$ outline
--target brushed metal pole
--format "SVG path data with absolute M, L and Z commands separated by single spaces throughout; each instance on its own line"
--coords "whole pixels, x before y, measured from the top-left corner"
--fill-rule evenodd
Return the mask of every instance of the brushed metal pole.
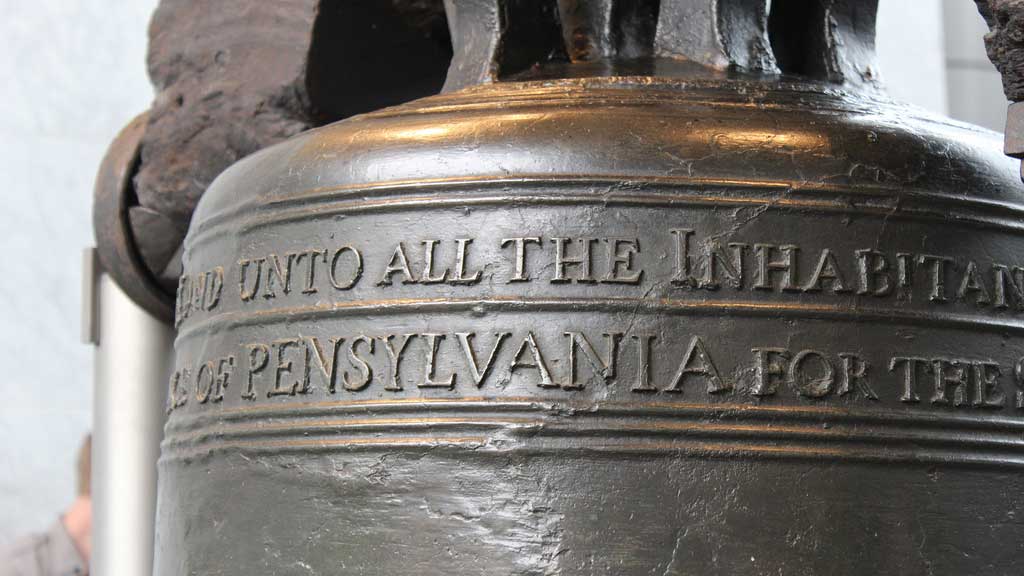
M 93 253 L 86 251 L 85 316 L 82 335 L 95 342 L 92 489 L 93 493 L 93 524 L 91 572 L 94 576 L 137 576 L 152 573 L 158 456 L 163 430 L 166 380 L 172 355 L 173 330 L 138 306 L 120 289 L 111 277 L 100 270 Z

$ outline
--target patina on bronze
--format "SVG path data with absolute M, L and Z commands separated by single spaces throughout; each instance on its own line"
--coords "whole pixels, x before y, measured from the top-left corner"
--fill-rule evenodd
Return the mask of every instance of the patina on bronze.
M 452 0 L 447 6 L 455 52 L 444 94 L 313 130 L 244 159 L 218 178 L 200 202 L 187 237 L 177 307 L 176 369 L 169 383 L 169 420 L 161 465 L 156 574 L 1014 574 L 1023 551 L 1024 407 L 1024 206 L 1016 162 L 1000 154 L 1000 136 L 892 103 L 881 94 L 873 65 L 874 2 L 774 2 L 706 1 L 616 2 Z

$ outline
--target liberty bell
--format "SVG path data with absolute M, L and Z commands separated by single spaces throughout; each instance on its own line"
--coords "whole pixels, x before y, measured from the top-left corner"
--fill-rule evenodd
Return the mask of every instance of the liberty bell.
M 217 178 L 199 203 L 186 238 L 176 311 L 176 365 L 168 385 L 168 419 L 160 466 L 155 574 L 281 575 L 1006 574 L 1019 573 L 1024 548 L 1024 193 L 1015 161 L 1002 155 L 999 135 L 891 102 L 880 85 L 874 57 L 875 0 L 756 1 L 734 0 L 447 0 L 454 55 L 442 93 L 314 129 L 243 159 Z

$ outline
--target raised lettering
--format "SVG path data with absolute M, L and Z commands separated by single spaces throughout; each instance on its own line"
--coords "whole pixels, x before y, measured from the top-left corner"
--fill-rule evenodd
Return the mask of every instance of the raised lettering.
M 607 264 L 607 272 L 601 283 L 640 284 L 644 271 L 634 269 L 634 256 L 640 252 L 639 240 L 634 238 L 608 238 L 604 240 L 607 244 L 608 259 Z
M 336 393 L 336 371 L 338 355 L 341 345 L 345 339 L 338 337 L 329 338 L 330 348 L 329 352 L 323 348 L 318 338 L 314 337 L 307 337 L 307 349 L 313 353 L 306 355 L 316 359 L 318 368 L 326 383 L 328 392 L 332 394 Z M 309 385 L 308 378 L 310 361 L 307 361 L 307 381 L 306 386 Z
M 504 248 L 510 244 L 514 245 L 514 269 L 512 277 L 508 281 L 509 283 L 516 282 L 526 282 L 531 279 L 527 272 L 527 246 L 530 244 L 542 245 L 540 237 L 516 237 L 503 239 L 502 238 L 500 246 Z
M 636 382 L 631 390 L 635 392 L 657 392 L 657 388 L 651 383 L 651 364 L 650 355 L 652 343 L 656 336 L 651 335 L 633 335 L 632 338 L 636 343 L 638 353 L 637 374 Z
M 906 403 L 918 403 L 920 400 L 916 392 L 917 388 L 917 375 L 919 371 L 919 366 L 926 365 L 928 359 L 913 357 L 893 357 L 890 361 L 888 370 L 892 372 L 896 371 L 897 367 L 902 365 L 904 370 L 903 385 L 900 401 Z
M 993 264 L 994 286 L 994 307 L 1001 309 L 1009 308 L 1009 303 L 1007 297 L 1007 287 L 1009 287 L 1009 294 L 1011 294 L 1015 310 L 1024 310 L 1024 268 L 1014 266 L 1011 272 L 1007 266 Z
M 797 275 L 797 260 L 796 255 L 800 248 L 794 245 L 787 245 L 777 246 L 770 244 L 754 244 L 757 263 L 757 277 L 754 285 L 754 289 L 769 291 L 774 289 L 772 278 L 772 272 L 782 273 L 782 281 L 779 288 L 783 291 L 799 291 L 796 281 Z M 771 260 L 774 252 L 782 252 L 782 260 Z
M 503 340 L 511 334 L 503 331 L 502 333 L 495 333 L 495 341 L 482 368 L 480 367 L 472 346 L 472 340 L 476 334 L 470 333 L 456 333 L 456 336 L 459 340 L 473 379 L 475 385 L 480 388 L 491 369 L 496 356 Z
M 540 381 L 537 385 L 543 388 L 553 388 L 558 386 L 553 383 L 543 357 L 532 332 L 528 332 L 513 358 L 510 371 L 512 373 L 521 368 L 532 368 L 538 370 Z M 522 359 L 523 354 L 528 348 L 532 358 L 531 362 L 523 362 Z
M 470 275 L 466 276 L 467 249 L 468 245 L 472 243 L 474 239 L 468 238 L 455 239 L 457 244 L 456 255 L 456 260 L 454 273 L 450 281 L 453 284 L 474 284 L 480 281 L 482 273 L 479 269 Z
M 397 349 L 392 345 L 391 340 L 397 336 L 389 335 L 380 339 L 384 345 L 386 351 L 391 364 L 388 383 L 385 387 L 385 390 L 394 391 L 401 391 L 403 388 L 400 383 L 399 373 L 401 357 L 407 346 L 411 338 L 415 337 L 415 334 L 405 334 L 401 336 L 401 341 Z
M 396 247 L 390 260 L 386 267 L 381 280 L 376 284 L 379 286 L 390 286 L 392 283 L 392 276 L 396 273 L 401 273 L 405 278 L 401 281 L 405 284 L 412 284 L 418 282 L 410 270 L 403 242 L 399 242 Z
M 691 375 L 702 376 L 706 382 L 706 391 L 713 394 L 731 390 L 732 384 L 724 381 L 700 337 L 694 336 L 690 341 L 687 351 L 684 355 L 670 387 L 664 391 L 679 393 L 683 392 L 683 387 L 686 376 Z
M 831 392 L 834 382 L 834 368 L 830 360 L 821 352 L 813 350 L 802 350 L 793 357 L 789 367 L 788 380 L 801 396 L 812 398 L 821 398 L 826 396 Z M 820 375 L 808 376 L 803 365 L 813 358 L 821 368 Z
M 790 352 L 783 348 L 755 348 L 751 350 L 755 355 L 755 369 L 754 376 L 755 380 L 751 392 L 754 396 L 768 396 L 776 394 L 779 383 L 786 374 L 786 366 L 783 362 L 790 358 Z
M 972 367 L 975 392 L 972 405 L 978 408 L 1001 408 L 1005 402 L 1005 394 L 998 383 L 998 378 L 1001 374 L 1001 369 L 997 363 L 989 361 L 990 362 L 972 362 Z
M 299 254 L 297 262 L 305 258 L 307 265 L 306 270 L 305 283 L 301 292 L 304 294 L 314 294 L 318 292 L 316 285 L 316 265 L 318 260 L 323 260 L 326 264 L 327 250 L 311 249 Z
M 200 364 L 196 375 L 195 388 L 195 395 L 196 401 L 200 404 L 205 404 L 209 399 L 214 386 L 216 366 L 213 360 Z M 204 374 L 206 382 L 204 383 Z
M 744 264 L 744 254 L 749 245 L 742 243 L 729 243 L 728 246 L 732 253 L 731 259 L 725 256 L 722 248 L 717 240 L 709 240 L 706 244 L 706 256 L 705 273 L 699 284 L 700 289 L 715 290 L 720 288 L 719 275 L 719 270 L 724 271 L 726 278 L 726 284 L 737 290 L 741 290 L 743 286 Z
M 897 271 L 897 277 L 896 281 L 897 291 L 897 298 L 905 300 L 910 298 L 912 294 L 912 287 L 911 266 L 913 262 L 913 254 L 909 253 L 896 253 Z
M 359 373 L 358 379 L 350 378 L 347 370 L 342 374 L 343 386 L 346 390 L 354 392 L 360 391 L 364 389 L 369 385 L 373 378 L 373 371 L 367 359 L 361 356 L 358 348 L 360 344 L 367 348 L 370 355 L 374 354 L 374 340 L 364 335 L 360 335 L 352 340 L 347 351 L 347 356 L 350 363 Z M 397 361 L 395 372 L 397 373 Z
M 211 398 L 211 402 L 221 402 L 224 398 L 224 391 L 228 388 L 230 380 L 230 376 L 233 371 L 235 360 L 234 356 L 221 357 L 217 362 L 217 373 L 214 385 L 214 389 Z
M 175 409 L 185 405 L 188 400 L 188 392 L 181 386 L 183 379 L 186 383 L 189 378 L 189 370 L 185 367 L 174 372 L 171 376 L 169 381 L 168 400 L 166 412 L 169 414 Z
M 239 269 L 239 283 L 240 297 L 243 302 L 248 302 L 252 300 L 259 291 L 261 280 L 263 259 L 243 259 L 238 261 Z M 256 268 L 253 279 L 251 288 L 247 288 L 247 279 L 249 266 L 254 263 Z
M 858 356 L 859 355 L 848 353 L 839 353 L 843 366 L 840 382 L 837 391 L 838 395 L 843 396 L 849 393 L 856 387 L 866 399 L 875 400 L 879 400 L 877 395 L 868 382 L 867 375 L 869 368 L 869 363 Z
M 598 240 L 594 238 L 576 238 L 579 248 L 576 256 L 571 257 L 566 254 L 566 246 L 573 239 L 562 237 L 551 238 L 556 250 L 554 267 L 555 273 L 550 283 L 569 283 L 574 280 L 578 283 L 595 283 L 591 275 L 592 269 L 591 245 Z M 577 266 L 579 270 L 579 276 L 574 279 L 566 276 L 566 269 L 570 266 Z
M 976 304 L 983 305 L 990 303 L 990 299 L 989 294 L 985 286 L 981 275 L 978 271 L 975 261 L 968 261 L 962 280 L 957 293 L 958 299 L 965 300 L 972 294 Z
M 918 263 L 925 266 L 931 264 L 931 290 L 929 294 L 929 300 L 933 302 L 947 302 L 945 290 L 946 265 L 954 261 L 952 258 L 932 255 L 920 255 L 918 258 Z
M 878 297 L 886 296 L 892 292 L 893 286 L 892 278 L 888 271 L 890 266 L 887 258 L 883 253 L 870 249 L 855 250 L 858 266 L 858 284 L 857 295 L 870 295 Z
M 420 279 L 420 283 L 425 284 L 432 284 L 441 283 L 445 281 L 449 272 L 447 268 L 442 271 L 440 275 L 434 276 L 433 273 L 435 249 L 436 245 L 441 241 L 438 240 L 428 240 L 421 242 L 424 246 L 424 263 L 423 272 Z
M 293 263 L 297 255 L 293 253 L 290 253 L 285 255 L 283 264 L 279 255 L 273 254 L 268 255 L 266 259 L 267 265 L 265 269 L 266 273 L 264 287 L 262 295 L 264 299 L 271 299 L 276 297 L 275 283 L 280 285 L 282 293 L 286 295 L 290 293 L 291 287 L 291 276 Z
M 949 394 L 950 384 L 954 389 L 953 405 L 958 406 L 963 405 L 968 379 L 968 372 L 965 368 L 962 361 L 938 358 L 933 360 L 934 393 L 931 399 L 932 404 L 946 405 L 950 403 Z
M 271 345 L 272 349 L 276 349 L 276 356 L 277 360 L 275 368 L 275 374 L 274 385 L 272 389 L 268 391 L 267 396 L 270 397 L 281 395 L 294 395 L 298 392 L 305 393 L 306 391 L 304 384 L 300 389 L 300 382 L 297 378 L 291 382 L 286 384 L 282 383 L 283 376 L 292 373 L 293 365 L 293 361 L 289 359 L 285 359 L 287 352 L 290 348 L 298 348 L 300 344 L 299 338 L 277 339 Z
M 849 291 L 832 251 L 828 249 L 823 249 L 822 251 L 814 273 L 811 279 L 803 290 L 810 292 L 815 292 L 823 290 L 823 282 L 827 281 L 830 285 L 833 293 L 841 293 Z
M 330 282 L 335 289 L 344 291 L 352 288 L 358 281 L 361 277 L 363 270 L 363 264 L 360 252 L 352 246 L 343 246 L 335 251 L 331 260 L 329 272 Z M 349 254 L 353 262 L 350 268 L 351 271 L 347 278 L 339 280 L 338 273 L 338 264 L 343 254 Z M 385 271 L 385 277 L 390 285 L 390 275 Z M 407 263 L 404 270 L 408 270 Z
M 246 399 L 253 400 L 256 396 L 254 389 L 254 376 L 262 372 L 268 366 L 270 357 L 270 351 L 269 347 L 261 343 L 253 343 L 248 345 L 248 359 L 247 384 L 246 389 L 242 392 L 241 397 Z
M 435 380 L 438 351 L 441 341 L 445 338 L 445 334 L 433 333 L 425 333 L 421 336 L 427 340 L 427 356 L 424 368 L 424 375 L 423 382 L 418 386 L 422 388 L 444 388 L 453 389 L 455 385 L 456 374 L 450 374 L 447 380 Z
M 669 231 L 676 238 L 675 247 L 675 252 L 676 256 L 674 273 L 671 282 L 671 284 L 693 288 L 697 286 L 697 282 L 692 273 L 692 258 L 690 254 L 690 238 L 695 232 L 690 229 L 674 229 Z
M 617 333 L 606 333 L 602 335 L 606 340 L 606 353 L 607 359 L 602 359 L 584 334 L 577 332 L 564 332 L 568 340 L 568 353 L 569 375 L 567 383 L 563 385 L 564 389 L 583 389 L 585 384 L 578 382 L 577 375 L 576 349 L 580 350 L 590 366 L 594 374 L 599 376 L 606 383 L 615 378 L 618 342 L 622 335 Z

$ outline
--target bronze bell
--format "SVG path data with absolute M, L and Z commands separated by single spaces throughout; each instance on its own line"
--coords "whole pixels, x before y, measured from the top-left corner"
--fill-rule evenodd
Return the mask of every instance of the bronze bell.
M 1015 161 L 1002 156 L 998 135 L 891 102 L 880 92 L 873 64 L 875 1 L 752 2 L 737 0 L 448 0 L 454 55 L 444 93 L 313 130 L 242 160 L 217 179 L 199 205 L 187 237 L 177 309 L 177 364 L 169 386 L 169 418 L 160 471 L 156 574 L 536 574 L 1015 574 L 1024 555 L 1024 340 L 1024 206 Z

